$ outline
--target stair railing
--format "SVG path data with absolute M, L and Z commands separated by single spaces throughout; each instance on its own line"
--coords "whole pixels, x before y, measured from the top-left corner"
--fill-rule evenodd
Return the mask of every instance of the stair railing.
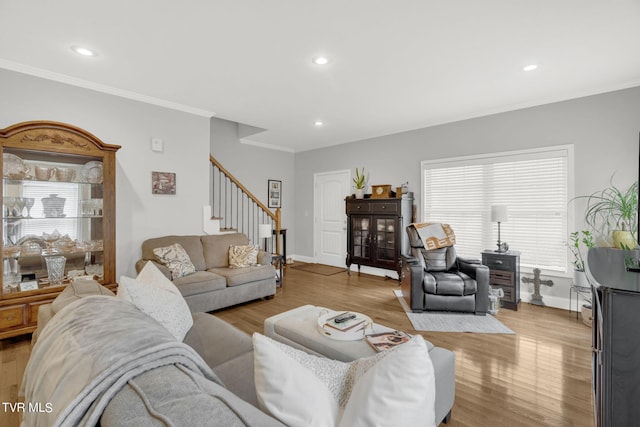
M 220 221 L 221 231 L 230 230 L 236 230 L 247 235 L 254 244 L 258 244 L 266 250 L 280 254 L 281 209 L 277 207 L 274 213 L 252 193 L 210 154 L 212 186 L 211 186 L 212 218 Z M 259 234 L 259 224 L 271 224 L 274 231 L 275 246 L 272 238 L 264 240 L 264 247 Z

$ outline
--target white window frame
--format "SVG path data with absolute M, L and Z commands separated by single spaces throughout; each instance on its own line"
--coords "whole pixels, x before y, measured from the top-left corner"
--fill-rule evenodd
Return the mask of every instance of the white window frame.
M 426 210 L 426 204 L 427 198 L 425 180 L 425 171 L 429 169 L 464 166 L 499 163 L 502 159 L 507 162 L 512 161 L 535 159 L 537 157 L 547 157 L 550 153 L 559 152 L 567 156 L 567 173 L 566 194 L 567 202 L 574 198 L 574 144 L 561 145 L 521 150 L 490 153 L 441 159 L 427 160 L 421 162 L 421 187 L 422 203 L 420 207 L 422 221 L 429 221 Z M 548 269 L 542 268 L 542 274 L 560 277 L 572 277 L 572 272 L 568 251 L 565 251 L 565 256 L 564 268 L 556 269 Z M 490 222 L 489 214 L 490 206 L 484 206 L 487 212 L 485 216 L 484 225 L 490 232 L 492 239 L 491 243 L 487 242 L 486 249 L 495 249 L 497 238 L 497 225 Z M 572 205 L 567 204 L 566 211 L 566 234 L 563 238 L 563 242 L 567 242 L 568 235 L 574 228 L 575 219 Z M 521 265 L 521 271 L 528 273 L 532 270 L 532 266 Z M 504 234 L 503 227 L 502 240 L 509 241 L 508 235 Z M 512 245 L 511 249 L 519 250 Z M 475 256 L 480 257 L 479 253 Z

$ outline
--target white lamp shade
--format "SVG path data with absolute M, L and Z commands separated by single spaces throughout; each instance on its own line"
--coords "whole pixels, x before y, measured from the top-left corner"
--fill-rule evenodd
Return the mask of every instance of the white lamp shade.
M 493 205 L 495 206 L 491 206 L 491 222 L 506 222 L 508 218 L 508 213 L 507 206 L 505 205 Z
M 272 237 L 272 224 L 259 224 L 259 231 L 258 229 L 259 234 L 259 238 L 263 239 Z

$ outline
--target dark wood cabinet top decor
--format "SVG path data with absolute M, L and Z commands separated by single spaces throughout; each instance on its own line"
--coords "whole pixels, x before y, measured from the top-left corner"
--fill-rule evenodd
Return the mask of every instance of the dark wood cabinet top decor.
M 346 213 L 348 217 L 348 242 L 346 263 L 348 270 L 352 264 L 358 264 L 358 272 L 362 265 L 397 271 L 400 278 L 401 254 L 408 254 L 410 250 L 408 238 L 405 228 L 412 222 L 413 208 L 413 193 L 407 193 L 401 198 L 379 198 L 357 199 L 349 197 L 346 200 Z
M 0 301 L 0 339 L 32 332 L 36 327 L 38 307 L 53 300 L 73 277 L 80 276 L 96 277 L 103 285 L 115 289 L 115 178 L 117 145 L 106 144 L 90 133 L 72 125 L 47 120 L 20 123 L 0 130 L 0 149 L 2 156 L 3 183 L 0 194 L 3 202 L 2 223 L 0 243 L 2 251 Z

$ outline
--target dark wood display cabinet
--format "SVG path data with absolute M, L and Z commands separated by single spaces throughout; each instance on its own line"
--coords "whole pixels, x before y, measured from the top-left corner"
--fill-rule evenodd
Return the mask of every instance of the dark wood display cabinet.
M 35 330 L 39 307 L 52 301 L 74 277 L 81 276 L 95 278 L 105 286 L 115 290 L 115 189 L 116 153 L 120 146 L 106 144 L 85 130 L 64 123 L 39 121 L 21 123 L 0 130 L 0 146 L 3 176 L 1 190 L 3 206 L 0 240 L 2 259 L 0 270 L 2 285 L 0 289 L 0 339 L 29 333 Z
M 348 219 L 348 242 L 346 264 L 349 271 L 352 264 L 357 264 L 359 273 L 361 265 L 397 271 L 400 278 L 401 266 L 401 255 L 410 253 L 410 249 L 406 227 L 411 223 L 413 215 L 413 193 L 406 193 L 401 198 L 375 199 L 368 198 L 362 199 L 346 197 L 346 212 Z
M 500 252 L 489 250 L 482 251 L 482 263 L 490 268 L 490 285 L 494 288 L 500 288 L 504 291 L 504 296 L 501 301 L 501 306 L 508 309 L 517 310 L 520 302 L 520 252 L 516 251 Z

